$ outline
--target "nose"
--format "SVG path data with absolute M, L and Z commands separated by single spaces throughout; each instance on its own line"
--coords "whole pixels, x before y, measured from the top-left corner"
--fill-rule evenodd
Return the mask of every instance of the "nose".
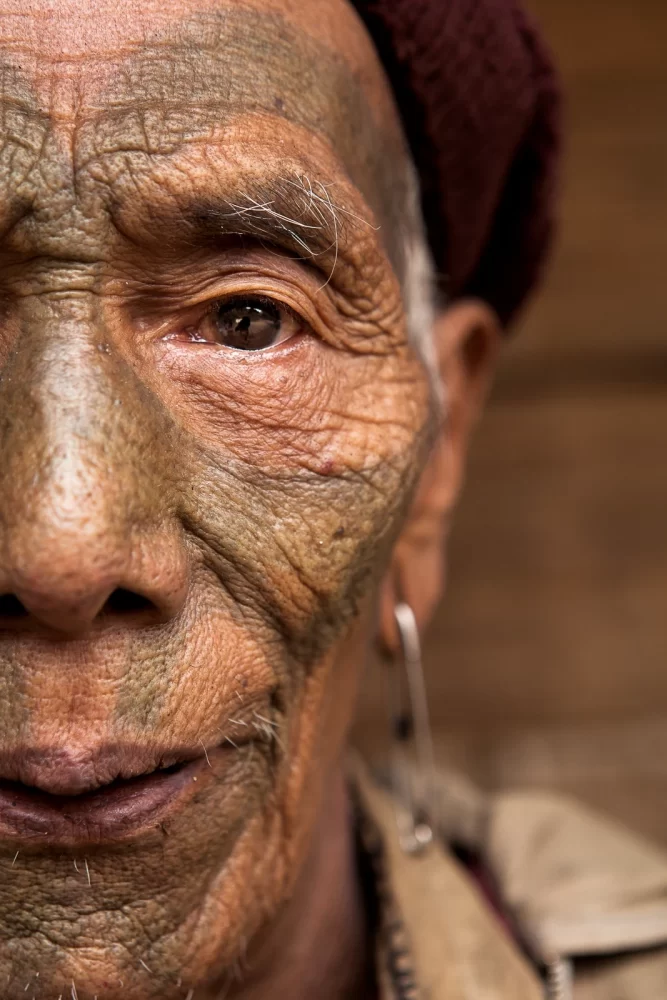
M 187 573 L 176 538 L 154 532 L 139 539 L 118 536 L 108 512 L 97 510 L 94 515 L 96 531 L 76 530 L 76 523 L 61 524 L 55 516 L 46 524 L 35 519 L 18 529 L 15 544 L 9 546 L 10 557 L 0 569 L 0 628 L 9 629 L 38 625 L 62 634 L 79 635 L 98 625 L 142 627 L 168 621 L 180 612 L 185 598 Z
M 78 322 L 65 323 L 61 315 L 57 338 L 37 342 L 28 335 L 4 370 L 0 391 L 0 596 L 0 629 L 46 629 L 67 635 L 79 635 L 103 623 L 132 628 L 167 621 L 180 613 L 188 587 L 188 563 L 182 531 L 172 515 L 171 488 L 174 463 L 169 447 L 170 431 L 160 406 L 123 359 L 77 335 Z

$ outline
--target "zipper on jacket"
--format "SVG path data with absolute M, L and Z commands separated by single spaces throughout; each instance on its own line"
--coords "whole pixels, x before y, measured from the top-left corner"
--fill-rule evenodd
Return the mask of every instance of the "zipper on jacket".
M 547 967 L 547 1000 L 573 1000 L 573 964 L 570 959 L 562 958 L 558 958 L 551 962 Z

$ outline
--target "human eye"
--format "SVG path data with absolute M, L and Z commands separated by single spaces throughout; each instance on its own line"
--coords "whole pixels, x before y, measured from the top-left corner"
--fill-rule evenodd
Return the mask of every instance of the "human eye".
M 197 327 L 193 340 L 203 342 L 238 351 L 251 352 L 265 351 L 284 343 L 301 333 L 308 332 L 308 324 L 284 303 L 263 296 L 247 295 L 237 295 L 233 297 L 217 300 Z

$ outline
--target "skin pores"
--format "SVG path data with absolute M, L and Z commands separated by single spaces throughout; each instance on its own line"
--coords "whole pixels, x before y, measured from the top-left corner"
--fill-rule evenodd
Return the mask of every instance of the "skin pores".
M 427 453 L 435 419 L 427 375 L 408 339 L 402 301 L 401 214 L 405 205 L 407 158 L 388 91 L 363 30 L 342 0 L 328 0 L 314 13 L 287 1 L 246 5 L 158 5 L 8 4 L 0 18 L 3 59 L 0 380 L 0 593 L 4 594 L 0 638 L 0 768 L 5 778 L 67 797 L 150 770 L 194 762 L 169 810 L 151 807 L 132 826 L 66 818 L 56 832 L 0 809 L 0 849 L 6 870 L 0 891 L 0 991 L 6 999 L 68 995 L 74 982 L 79 996 L 177 998 L 237 970 L 291 892 L 341 758 L 361 662 L 374 630 L 376 591 Z M 219 302 L 276 302 L 295 334 L 267 350 L 243 351 L 206 338 Z

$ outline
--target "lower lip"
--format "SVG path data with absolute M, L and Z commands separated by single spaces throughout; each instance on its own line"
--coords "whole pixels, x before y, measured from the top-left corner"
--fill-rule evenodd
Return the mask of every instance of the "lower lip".
M 221 749 L 210 751 L 206 759 L 199 758 L 173 769 L 158 771 L 146 776 L 116 782 L 95 791 L 76 796 L 56 796 L 9 782 L 0 783 L 0 840 L 18 847 L 77 847 L 127 841 L 152 831 L 176 812 L 201 788 L 205 787 L 229 762 L 232 750 Z

